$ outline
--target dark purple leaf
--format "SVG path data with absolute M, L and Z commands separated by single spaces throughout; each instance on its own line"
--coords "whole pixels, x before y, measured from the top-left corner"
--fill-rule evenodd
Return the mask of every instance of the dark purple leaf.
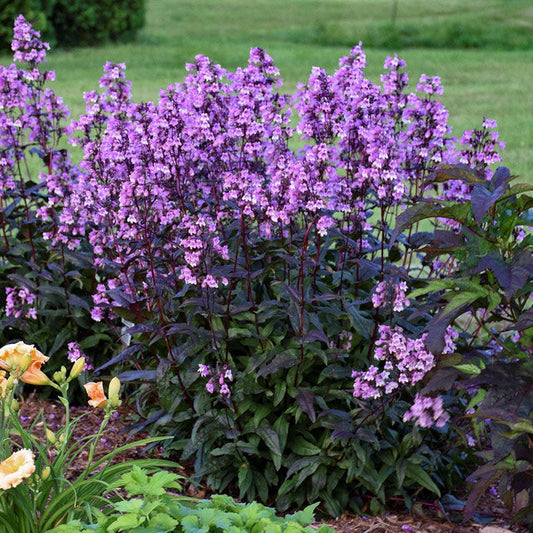
M 290 298 L 293 301 L 297 304 L 301 304 L 301 296 L 297 289 L 291 286 L 284 283 L 279 283 L 280 286 L 284 289 L 286 293 Z
M 154 381 L 155 376 L 157 372 L 154 370 L 137 370 L 133 371 L 127 371 L 123 372 L 117 376 L 121 382 L 125 382 L 137 380 L 150 381 Z
M 340 427 L 335 429 L 334 429 L 331 435 L 331 439 L 333 440 L 338 439 L 352 439 L 356 437 L 356 434 L 350 431 L 345 429 L 345 428 Z
M 315 329 L 310 331 L 303 337 L 302 342 L 305 343 L 319 341 L 323 342 L 327 344 L 329 341 L 328 337 L 327 337 L 323 331 L 317 330 Z
M 127 327 L 126 333 L 131 335 L 139 333 L 144 333 L 161 332 L 161 328 L 158 326 L 153 325 L 149 324 L 137 324 L 133 326 L 128 328 Z
M 313 424 L 316 420 L 316 414 L 314 408 L 314 399 L 315 393 L 309 389 L 300 389 L 298 394 L 296 400 L 299 406 L 305 414 L 307 414 Z
M 518 331 L 522 331 L 533 327 L 533 309 L 528 309 L 520 315 L 516 323 L 509 327 L 508 329 L 510 329 Z
M 434 238 L 432 242 L 433 246 L 440 248 L 444 248 L 448 249 L 462 246 L 465 242 L 463 236 L 452 231 L 444 230 L 440 230 L 436 229 L 434 233 Z
M 504 290 L 507 299 L 511 300 L 514 296 L 528 281 L 531 274 L 531 259 L 524 260 L 520 257 L 516 257 L 511 264 L 506 263 L 498 257 L 492 256 L 484 256 L 479 262 L 476 272 L 480 272 L 486 269 L 490 269 L 494 274 L 500 285 Z
M 474 186 L 471 195 L 471 200 L 472 210 L 476 222 L 480 225 L 485 215 L 494 203 L 498 201 L 504 192 L 504 186 L 497 187 L 492 193 L 485 185 L 479 184 Z
M 93 371 L 96 373 L 100 372 L 103 369 L 122 361 L 126 360 L 138 352 L 146 348 L 143 344 L 139 343 L 138 344 L 134 344 L 130 346 L 108 361 Z
M 453 367 L 447 367 L 443 368 L 438 368 L 431 376 L 420 392 L 421 395 L 428 395 L 435 392 L 450 390 L 452 384 L 456 382 L 457 378 L 461 373 L 460 371 Z
M 126 293 L 123 289 L 114 289 L 112 290 L 108 290 L 106 294 L 111 297 L 113 301 L 128 309 L 131 304 L 135 303 L 135 299 L 131 295 Z
M 419 248 L 424 245 L 430 244 L 433 240 L 433 232 L 417 232 L 411 235 L 407 241 L 410 248 Z
M 285 354 L 280 354 L 273 359 L 271 363 L 263 366 L 258 370 L 257 375 L 258 377 L 265 376 L 272 374 L 281 369 L 285 369 L 290 368 L 294 366 L 298 363 L 298 359 L 292 356 Z
M 450 179 L 463 181 L 469 184 L 480 183 L 486 182 L 485 176 L 465 164 L 454 164 L 452 165 L 443 165 L 437 169 L 430 175 L 428 181 L 431 183 L 440 183 L 449 181 Z
M 511 176 L 510 172 L 508 168 L 504 166 L 499 166 L 496 170 L 491 180 L 491 186 L 495 189 L 506 184 Z
M 10 281 L 14 282 L 17 286 L 21 287 L 25 287 L 31 291 L 37 290 L 37 286 L 35 282 L 20 274 L 13 273 L 7 276 Z
M 79 297 L 73 294 L 70 294 L 67 300 L 67 303 L 71 304 L 72 306 L 77 307 L 90 311 L 90 306 L 87 301 L 86 301 Z

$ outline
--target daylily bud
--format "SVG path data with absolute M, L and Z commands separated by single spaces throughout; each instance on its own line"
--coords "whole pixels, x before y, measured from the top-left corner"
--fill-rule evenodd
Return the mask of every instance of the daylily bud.
M 58 384 L 63 384 L 66 378 L 66 368 L 64 373 L 63 371 L 64 367 L 62 367 L 61 371 L 58 371 L 54 372 L 53 377 L 54 381 Z
M 79 357 L 74 363 L 72 367 L 70 372 L 69 381 L 76 378 L 80 375 L 84 368 L 85 364 L 85 358 L 83 357 Z
M 44 481 L 48 478 L 51 472 L 51 468 L 48 466 L 46 466 L 43 470 L 41 474 L 41 479 Z
M 30 366 L 32 359 L 30 353 L 27 352 L 22 354 L 17 354 L 7 359 L 7 362 L 10 366 L 10 370 L 12 375 L 16 377 L 21 377 L 26 371 Z
M 120 386 L 121 386 L 120 381 L 117 377 L 113 377 L 109 383 L 108 392 L 109 401 L 112 408 L 118 407 L 121 403 L 119 398 Z
M 46 428 L 46 435 L 47 439 L 51 444 L 55 444 L 57 441 L 56 435 L 48 428 Z
M 11 374 L 7 380 L 6 386 L 6 390 L 8 391 L 10 391 L 14 388 L 18 381 L 12 375 Z
M 16 413 L 19 411 L 20 407 L 19 403 L 17 400 L 13 399 L 11 401 L 11 408 L 14 413 Z

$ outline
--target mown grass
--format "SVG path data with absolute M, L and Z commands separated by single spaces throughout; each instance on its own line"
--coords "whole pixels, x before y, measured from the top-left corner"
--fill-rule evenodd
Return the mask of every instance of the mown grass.
M 333 72 L 340 56 L 347 54 L 352 46 L 361 40 L 368 55 L 368 77 L 378 80 L 385 57 L 396 51 L 405 59 L 413 85 L 421 73 L 441 76 L 445 89 L 443 101 L 449 110 L 455 134 L 479 126 L 483 117 L 497 119 L 502 140 L 506 141 L 505 164 L 526 179 L 531 179 L 529 169 L 533 161 L 533 99 L 530 94 L 533 77 L 531 54 L 533 47 L 533 4 L 528 0 L 397 0 L 396 21 L 392 26 L 394 0 L 213 0 L 147 0 L 147 22 L 135 43 L 110 45 L 66 51 L 55 50 L 50 54 L 49 67 L 57 71 L 55 90 L 64 97 L 75 117 L 83 110 L 82 92 L 96 87 L 106 60 L 127 63 L 127 77 L 133 81 L 133 93 L 137 100 L 157 99 L 160 90 L 184 77 L 184 65 L 201 52 L 231 70 L 246 63 L 250 47 L 261 46 L 273 57 L 281 72 L 287 92 L 293 92 L 298 81 L 306 81 L 312 66 L 317 65 Z M 0 60 L 4 64 L 11 60 L 5 54 Z M 398 32 L 405 36 L 399 41 L 395 36 Z M 475 37 L 478 43 L 467 43 Z

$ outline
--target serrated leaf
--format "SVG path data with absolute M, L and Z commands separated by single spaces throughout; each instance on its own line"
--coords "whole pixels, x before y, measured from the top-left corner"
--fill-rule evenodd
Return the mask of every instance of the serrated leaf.
M 139 520 L 137 516 L 133 514 L 125 514 L 127 515 L 122 515 L 117 518 L 107 527 L 107 531 L 111 533 L 121 530 L 128 531 L 140 525 Z

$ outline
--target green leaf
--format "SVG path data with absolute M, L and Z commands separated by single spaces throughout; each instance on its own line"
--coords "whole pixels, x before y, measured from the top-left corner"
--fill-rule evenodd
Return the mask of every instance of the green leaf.
M 121 530 L 128 531 L 140 525 L 141 523 L 138 517 L 134 514 L 125 514 L 127 515 L 122 515 L 117 518 L 108 526 L 107 531 L 111 533 Z
M 266 445 L 270 450 L 272 455 L 272 459 L 277 471 L 281 466 L 282 453 L 279 438 L 277 433 L 271 426 L 264 423 L 256 429 L 256 434 L 259 435 Z
M 481 373 L 482 369 L 478 366 L 474 364 L 470 363 L 464 363 L 466 364 L 461 364 L 456 366 L 457 369 L 467 374 L 478 375 Z
M 253 482 L 253 473 L 251 468 L 247 465 L 244 462 L 239 469 L 238 472 L 239 497 L 242 500 L 247 494 Z
M 298 436 L 290 441 L 290 446 L 291 450 L 298 455 L 304 456 L 308 456 L 317 455 L 321 453 L 321 449 L 315 445 L 306 440 L 302 436 Z
M 115 503 L 115 508 L 119 511 L 123 513 L 130 513 L 130 512 L 134 513 L 141 510 L 144 504 L 144 500 L 140 498 L 136 498 L 134 499 L 124 500 Z
M 293 520 L 304 526 L 313 523 L 314 517 L 314 512 L 320 503 L 318 502 L 308 506 L 302 510 L 296 512 L 292 514 L 285 515 L 286 520 Z
M 418 464 L 414 464 L 408 460 L 408 463 L 405 469 L 405 474 L 406 478 L 411 480 L 415 482 L 421 486 L 429 490 L 435 494 L 440 498 L 441 494 L 439 489 L 433 481 L 427 472 Z
M 174 531 L 179 522 L 173 518 L 167 513 L 160 512 L 151 517 L 148 523 L 148 527 L 156 528 L 156 530 L 170 531 Z

